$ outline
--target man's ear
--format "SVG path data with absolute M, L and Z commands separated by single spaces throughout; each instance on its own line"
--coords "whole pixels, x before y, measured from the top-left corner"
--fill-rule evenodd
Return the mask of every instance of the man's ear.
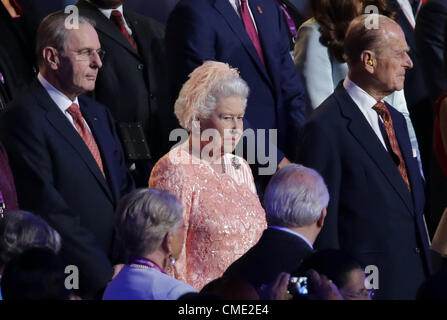
M 323 208 L 321 212 L 320 218 L 317 221 L 317 227 L 321 229 L 323 227 L 325 218 L 327 214 L 327 209 L 325 208 Z
M 373 73 L 375 69 L 376 63 L 376 61 L 375 56 L 373 52 L 369 50 L 364 50 L 361 54 L 361 63 L 362 65 L 369 73 Z
M 42 52 L 43 57 L 45 65 L 47 65 L 50 69 L 54 70 L 58 70 L 58 69 L 60 65 L 59 53 L 58 52 L 55 48 L 51 47 L 45 47 Z

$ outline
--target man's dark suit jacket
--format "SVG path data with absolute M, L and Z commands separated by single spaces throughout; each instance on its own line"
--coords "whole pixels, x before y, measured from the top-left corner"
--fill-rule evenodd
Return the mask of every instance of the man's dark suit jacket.
M 23 11 L 23 15 L 18 18 L 12 18 L 2 3 L 0 3 L 0 28 L 1 32 L 0 43 L 0 72 L 2 72 L 5 79 L 4 87 L 6 90 L 6 103 L 10 102 L 14 97 L 19 96 L 21 91 L 25 88 L 32 82 L 36 75 L 34 66 L 35 58 L 34 49 L 36 32 L 40 21 L 34 15 L 36 4 L 31 0 L 17 0 Z
M 234 278 L 248 281 L 257 289 L 263 284 L 269 284 L 273 282 L 281 272 L 292 273 L 298 268 L 302 260 L 314 250 L 304 241 L 304 240 L 293 234 L 280 230 L 268 228 L 264 232 L 257 244 L 241 257 L 232 264 L 225 272 L 223 277 Z
M 143 124 L 147 140 L 149 144 L 152 160 L 138 162 L 136 167 L 139 171 L 137 184 L 146 186 L 150 173 L 151 166 L 162 156 L 169 151 L 169 134 L 171 129 L 178 125 L 173 113 L 173 100 L 169 94 L 166 54 L 164 46 L 164 26 L 156 21 L 128 10 L 124 8 L 123 15 L 133 32 L 133 36 L 138 46 L 138 52 L 133 48 L 114 23 L 108 19 L 94 6 L 86 1 L 82 0 L 77 3 L 80 14 L 96 22 L 96 28 L 102 48 L 106 51 L 102 67 L 99 72 L 94 93 L 95 99 L 103 104 L 108 108 L 118 123 L 122 122 L 131 123 L 139 122 Z
M 434 115 L 434 103 L 443 93 L 447 91 L 447 81 L 444 57 L 444 51 L 446 43 L 447 29 L 447 2 L 444 0 L 428 0 L 421 8 L 417 17 L 415 33 L 416 47 L 425 76 L 425 80 L 429 90 L 431 103 L 430 108 Z M 428 201 L 430 214 L 427 218 L 427 225 L 432 235 L 434 234 L 447 203 L 446 195 L 447 191 L 447 180 L 438 163 L 435 155 L 432 149 L 430 168 L 430 172 L 425 173 L 429 175 L 428 184 Z
M 357 259 L 363 266 L 374 265 L 378 267 L 379 275 L 379 287 L 377 299 L 413 299 L 419 286 L 430 271 L 428 247 L 428 238 L 423 221 L 424 197 L 423 183 L 416 159 L 412 157 L 411 146 L 404 117 L 392 107 L 388 106 L 392 118 L 397 139 L 405 160 L 412 191 L 410 193 L 394 162 L 357 106 L 340 83 L 333 94 L 327 98 L 309 119 L 304 129 L 303 139 L 299 156 L 299 163 L 317 170 L 324 178 L 330 194 L 330 200 L 324 226 L 315 244 L 316 249 L 332 247 L 343 249 Z
M 166 29 L 166 40 L 171 80 L 173 92 L 177 94 L 191 72 L 208 59 L 227 63 L 231 66 L 238 69 L 242 78 L 246 81 L 250 89 L 246 112 L 245 128 L 250 127 L 254 129 L 278 129 L 278 145 L 280 150 L 288 153 L 289 158 L 293 157 L 296 144 L 296 134 L 305 122 L 305 92 L 300 78 L 289 53 L 288 31 L 281 10 L 274 0 L 250 0 L 249 3 L 256 25 L 265 60 L 265 67 L 261 61 L 245 29 L 242 21 L 228 0 L 181 0 L 170 15 Z M 278 152 L 278 162 L 282 160 L 284 153 Z
M 432 101 L 433 102 L 441 96 L 447 88 L 446 70 L 442 67 L 444 63 L 445 31 L 447 26 L 447 2 L 444 0 L 429 0 L 422 5 L 416 20 L 415 37 L 417 52 L 420 60 Z
M 91 153 L 79 134 L 36 79 L 25 94 L 13 102 L 10 108 L 1 119 L 1 130 L 2 138 L 9 155 L 21 208 L 35 213 L 43 217 L 62 237 L 62 254 L 68 263 L 79 267 L 80 277 L 79 287 L 81 295 L 88 298 L 95 297 L 106 285 L 113 274 L 111 259 L 114 234 L 115 208 L 119 199 L 133 188 L 133 182 L 126 168 L 122 149 L 115 130 L 113 119 L 103 106 L 86 96 L 79 97 L 79 104 L 83 115 L 91 130 L 100 151 L 106 177 L 105 179 Z

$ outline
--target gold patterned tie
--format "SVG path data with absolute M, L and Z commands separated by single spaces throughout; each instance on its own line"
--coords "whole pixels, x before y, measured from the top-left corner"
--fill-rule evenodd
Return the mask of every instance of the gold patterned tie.
M 408 188 L 411 192 L 411 188 L 406 168 L 406 165 L 401 152 L 395 133 L 392 120 L 389 111 L 383 102 L 378 101 L 373 107 L 373 108 L 381 117 L 383 121 L 387 135 L 392 151 L 398 157 L 399 161 L 398 169 Z

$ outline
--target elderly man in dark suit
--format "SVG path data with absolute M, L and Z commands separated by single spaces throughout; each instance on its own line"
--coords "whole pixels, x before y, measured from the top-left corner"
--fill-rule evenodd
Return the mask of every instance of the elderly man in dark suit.
M 2 139 L 8 151 L 18 193 L 21 208 L 39 214 L 61 235 L 63 242 L 62 254 L 68 264 L 76 266 L 79 272 L 79 293 L 85 298 L 98 298 L 113 274 L 111 258 L 114 246 L 114 211 L 120 197 L 133 189 L 134 185 L 125 165 L 123 152 L 114 127 L 114 121 L 104 106 L 81 94 L 94 89 L 98 71 L 102 65 L 101 58 L 103 54 L 96 31 L 86 18 L 79 17 L 79 29 L 65 29 L 67 14 L 55 13 L 45 18 L 38 29 L 36 49 L 40 74 L 22 96 L 14 101 L 1 120 Z
M 323 225 L 329 200 L 329 194 L 321 176 L 312 169 L 295 164 L 291 164 L 281 169 L 272 177 L 266 190 L 265 197 L 266 218 L 269 226 L 264 232 L 257 244 L 229 267 L 224 273 L 224 277 L 249 281 L 258 291 L 262 284 L 271 284 L 281 272 L 291 273 L 297 269 L 303 259 L 313 251 L 313 244 Z
M 349 70 L 347 77 L 309 119 L 305 126 L 299 159 L 300 163 L 320 171 L 328 186 L 330 197 L 326 222 L 316 242 L 316 248 L 331 247 L 343 249 L 354 257 L 364 266 L 372 265 L 377 267 L 378 274 L 371 275 L 378 280 L 377 297 L 381 299 L 410 299 L 415 297 L 417 289 L 430 271 L 428 240 L 423 214 L 425 200 L 423 182 L 416 159 L 413 155 L 404 117 L 391 106 L 382 102 L 383 98 L 393 92 L 403 88 L 406 70 L 412 67 L 412 62 L 407 53 L 409 49 L 403 32 L 399 25 L 387 17 L 376 15 L 365 15 L 355 18 L 348 29 L 345 41 L 345 49 Z M 368 28 L 372 21 L 378 23 L 378 28 Z
M 102 47 L 107 53 L 103 63 L 103 67 L 99 73 L 94 94 L 95 99 L 107 106 L 118 123 L 119 131 L 129 164 L 136 163 L 136 169 L 134 175 L 138 186 L 147 186 L 148 180 L 152 166 L 160 157 L 169 151 L 169 132 L 178 125 L 173 113 L 173 107 L 174 99 L 170 96 L 169 91 L 166 55 L 164 47 L 164 26 L 153 19 L 145 17 L 123 7 L 123 0 L 80 0 L 77 4 L 80 14 L 96 22 L 95 26 Z
M 191 71 L 207 60 L 224 62 L 238 69 L 242 78 L 246 81 L 251 91 L 248 99 L 245 117 L 246 121 L 244 128 L 277 130 L 277 150 L 273 147 L 269 151 L 276 156 L 276 163 L 281 167 L 289 163 L 288 159 L 293 160 L 297 135 L 305 120 L 305 93 L 299 76 L 289 53 L 288 29 L 281 10 L 275 0 L 181 0 L 177 5 L 169 17 L 166 30 L 166 39 L 172 89 L 176 96 Z M 258 148 L 265 142 L 257 141 Z M 274 144 L 265 143 L 266 148 Z M 258 169 L 253 174 L 258 175 Z

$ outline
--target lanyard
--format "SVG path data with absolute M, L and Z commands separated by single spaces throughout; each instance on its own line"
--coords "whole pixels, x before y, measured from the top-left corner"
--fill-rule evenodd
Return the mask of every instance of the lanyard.
M 3 218 L 4 216 L 4 212 L 6 207 L 2 192 L 0 190 L 0 218 Z

